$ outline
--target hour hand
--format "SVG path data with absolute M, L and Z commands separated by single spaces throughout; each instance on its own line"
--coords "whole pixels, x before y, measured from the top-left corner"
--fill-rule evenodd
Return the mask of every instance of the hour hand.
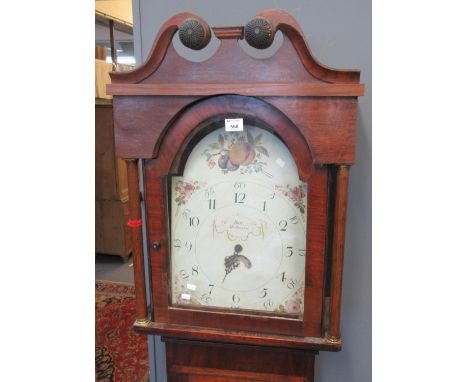
M 238 244 L 239 245 L 236 245 L 234 249 L 235 251 L 233 255 L 225 257 L 224 263 L 225 265 L 225 275 L 222 282 L 224 282 L 225 279 L 228 274 L 238 267 L 241 262 L 247 269 L 250 269 L 252 265 L 251 262 L 246 256 L 239 254 L 242 250 L 242 246 Z

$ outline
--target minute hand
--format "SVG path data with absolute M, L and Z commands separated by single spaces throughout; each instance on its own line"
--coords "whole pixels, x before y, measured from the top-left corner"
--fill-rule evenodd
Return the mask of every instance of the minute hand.
M 234 254 L 225 258 L 225 272 L 226 272 L 222 282 L 224 282 L 225 279 L 228 274 L 233 270 L 238 267 L 240 263 L 243 263 L 246 268 L 250 269 L 252 265 L 251 262 L 246 256 L 238 254 Z

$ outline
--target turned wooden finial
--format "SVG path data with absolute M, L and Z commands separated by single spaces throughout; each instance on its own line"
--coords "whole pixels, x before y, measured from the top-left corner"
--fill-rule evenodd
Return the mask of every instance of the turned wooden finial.
M 179 27 L 179 38 L 183 45 L 191 49 L 196 50 L 200 50 L 204 48 L 209 42 L 211 38 L 211 31 L 207 23 L 202 20 L 193 18 L 187 18 Z
M 247 23 L 245 27 L 245 38 L 249 45 L 255 48 L 260 49 L 265 49 L 269 47 L 273 43 L 274 37 L 274 30 L 272 25 L 266 18 L 260 17 L 256 17 Z

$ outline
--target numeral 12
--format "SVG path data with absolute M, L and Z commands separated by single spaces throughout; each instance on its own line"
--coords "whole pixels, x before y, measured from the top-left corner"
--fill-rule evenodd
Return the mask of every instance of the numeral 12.
M 240 193 L 235 193 L 235 203 L 245 203 L 246 194 L 242 192 L 238 192 Z

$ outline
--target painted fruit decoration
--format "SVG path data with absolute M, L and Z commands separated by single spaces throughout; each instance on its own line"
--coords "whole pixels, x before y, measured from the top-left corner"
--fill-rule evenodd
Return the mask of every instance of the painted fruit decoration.
M 208 148 L 203 151 L 202 155 L 205 155 L 207 163 L 210 168 L 217 166 L 225 173 L 239 170 L 242 173 L 248 174 L 253 172 L 262 173 L 270 178 L 272 176 L 263 169 L 267 163 L 263 161 L 263 157 L 269 157 L 267 149 L 263 146 L 261 141 L 262 137 L 261 133 L 254 138 L 248 129 L 242 133 L 227 133 L 218 135 L 218 141 L 208 145 Z

